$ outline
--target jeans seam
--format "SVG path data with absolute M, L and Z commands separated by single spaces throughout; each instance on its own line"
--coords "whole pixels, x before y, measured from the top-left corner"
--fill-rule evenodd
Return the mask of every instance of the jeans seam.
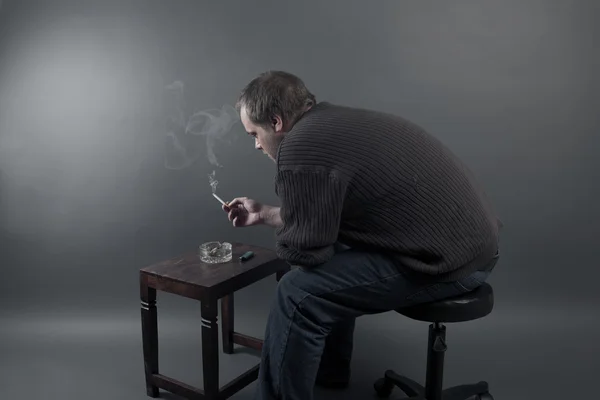
M 467 291 L 465 292 L 469 292 L 473 289 L 469 289 L 464 286 L 461 281 L 455 281 L 454 283 L 460 287 L 461 289 Z
M 280 350 L 281 356 L 277 366 L 278 375 L 277 390 L 278 394 L 280 392 L 282 375 L 281 372 L 282 364 L 286 354 L 287 348 L 287 344 L 291 329 L 291 326 L 293 322 L 299 305 L 304 299 L 306 296 L 294 307 L 292 315 L 290 319 L 287 327 L 285 331 L 286 332 L 284 340 L 282 342 Z
M 429 292 L 430 290 L 438 288 L 440 285 L 440 283 L 435 283 L 427 286 L 415 293 L 413 293 L 405 297 L 405 301 L 406 300 L 410 301 L 424 293 L 430 294 Z

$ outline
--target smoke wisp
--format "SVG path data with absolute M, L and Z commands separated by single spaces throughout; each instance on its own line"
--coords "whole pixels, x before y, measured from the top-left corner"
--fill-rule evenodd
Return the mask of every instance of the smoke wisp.
M 216 171 L 213 170 L 212 173 L 208 174 L 209 179 L 209 183 L 211 187 L 213 195 L 214 194 L 216 193 L 217 186 L 218 184 L 218 180 L 215 179 Z
M 166 86 L 169 108 L 167 124 L 165 158 L 164 164 L 167 169 L 178 170 L 188 168 L 204 155 L 210 164 L 218 168 L 222 167 L 216 155 L 216 147 L 220 144 L 229 144 L 226 138 L 231 129 L 239 120 L 239 115 L 232 105 L 225 104 L 219 109 L 215 108 L 197 111 L 188 117 L 186 113 L 185 86 L 182 81 L 176 81 Z

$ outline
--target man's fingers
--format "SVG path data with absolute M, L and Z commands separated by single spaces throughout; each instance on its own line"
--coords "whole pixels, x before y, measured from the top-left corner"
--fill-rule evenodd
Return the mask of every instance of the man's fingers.
M 240 211 L 238 208 L 234 208 L 229 211 L 228 216 L 229 221 L 233 221 L 238 215 L 239 217 Z
M 247 197 L 238 197 L 228 202 L 227 205 L 222 205 L 222 209 L 226 212 L 228 212 L 228 217 L 229 221 L 233 223 L 233 226 L 238 226 L 239 220 L 238 218 L 243 211 L 244 211 L 243 206 L 244 203 L 247 199 Z
M 229 202 L 228 203 L 229 208 L 231 208 L 241 204 L 248 198 L 244 197 L 237 197 L 239 198 L 235 198 Z

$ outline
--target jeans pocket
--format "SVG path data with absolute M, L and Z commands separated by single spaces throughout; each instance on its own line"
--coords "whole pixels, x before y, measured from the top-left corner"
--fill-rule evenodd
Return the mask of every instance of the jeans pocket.
M 489 276 L 491 272 L 491 270 L 487 271 L 477 271 L 469 276 L 458 281 L 454 282 L 455 286 L 465 293 L 475 290 L 485 282 Z
M 472 291 L 481 285 L 481 282 L 480 282 L 471 275 L 471 276 L 462 279 L 458 281 L 455 281 L 454 284 L 460 292 L 465 293 L 471 292 Z
M 435 296 L 433 294 L 440 288 L 441 284 L 437 283 L 437 284 L 430 285 L 419 290 L 418 291 L 407 296 L 405 299 L 409 305 L 414 305 L 422 303 L 430 302 L 435 300 Z
M 474 290 L 483 284 L 488 278 L 491 273 L 495 267 L 499 259 L 499 251 L 484 267 L 477 271 L 476 271 L 469 276 L 458 281 L 454 282 L 456 287 L 463 291 L 468 292 Z

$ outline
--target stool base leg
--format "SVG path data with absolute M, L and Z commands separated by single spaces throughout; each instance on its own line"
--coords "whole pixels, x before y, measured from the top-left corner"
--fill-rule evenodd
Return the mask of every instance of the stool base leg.
M 374 387 L 379 398 L 386 398 L 390 396 L 395 386 L 401 389 L 408 397 L 415 397 L 424 396 L 425 392 L 425 388 L 420 384 L 409 378 L 399 375 L 391 370 L 385 372 L 384 378 L 383 378 L 375 382 Z
M 384 377 L 375 382 L 374 387 L 378 397 L 383 398 L 389 397 L 395 387 L 399 387 L 408 397 L 404 399 L 423 400 L 494 400 L 489 391 L 488 383 L 484 381 L 474 384 L 460 385 L 443 390 L 443 380 L 444 354 L 447 349 L 446 340 L 446 327 L 440 323 L 434 323 L 429 326 L 429 335 L 427 361 L 426 382 L 425 387 L 409 378 L 400 375 L 391 370 L 386 371 Z
M 383 398 L 388 398 L 391 394 L 395 386 L 399 388 L 409 397 L 401 398 L 407 400 L 427 400 L 424 387 L 418 383 L 409 378 L 399 375 L 393 371 L 389 370 L 385 372 L 385 377 L 380 379 L 375 383 L 374 387 L 378 397 Z M 492 396 L 489 392 L 489 387 L 487 382 L 483 381 L 475 384 L 466 384 L 448 388 L 442 391 L 441 396 L 442 400 L 494 400 Z
M 411 397 L 424 396 L 425 392 L 425 389 L 422 385 L 411 379 L 400 375 L 391 370 L 387 370 L 385 374 L 385 378 L 390 381 L 396 386 L 402 390 L 407 396 Z
M 483 381 L 476 384 L 461 385 L 445 389 L 442 393 L 442 399 L 445 400 L 493 400 L 491 396 L 488 391 L 489 390 L 488 383 Z

